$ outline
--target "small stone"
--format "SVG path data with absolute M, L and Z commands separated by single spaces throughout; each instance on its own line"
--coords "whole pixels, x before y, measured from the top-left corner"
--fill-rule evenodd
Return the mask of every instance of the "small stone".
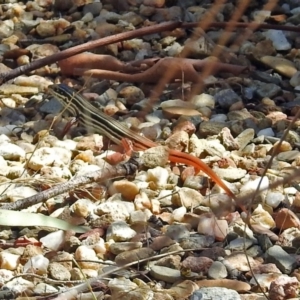
M 156 147 L 150 148 L 146 150 L 145 151 L 141 159 L 142 160 L 142 164 L 149 168 L 154 168 L 158 166 L 163 167 L 168 163 L 169 159 L 169 153 L 167 148 L 163 146 L 160 146 Z
M 2 84 L 0 88 L 0 92 L 5 95 L 19 94 L 25 96 L 33 95 L 38 93 L 39 91 L 37 87 L 18 86 L 17 85 L 9 84 Z
M 194 292 L 190 299 L 192 300 L 205 299 L 224 300 L 240 300 L 241 298 L 239 294 L 236 291 L 225 288 L 215 287 L 204 287 Z
M 13 254 L 5 251 L 2 251 L 0 254 L 0 267 L 3 269 L 11 270 L 16 270 L 19 264 L 20 260 L 20 255 Z
M 210 213 L 206 213 L 201 215 L 200 214 L 199 224 L 198 222 L 197 232 L 201 234 L 213 236 L 217 241 L 222 241 L 226 237 L 228 230 L 228 224 L 226 220 L 218 220 Z
M 37 192 L 34 188 L 33 188 L 25 186 L 19 186 L 21 187 L 17 187 L 11 190 L 8 190 L 6 194 L 8 198 L 12 202 L 14 202 L 21 199 L 32 196 L 38 193 Z
M 127 241 L 134 237 L 136 234 L 136 232 L 130 228 L 126 222 L 122 221 L 117 221 L 115 222 L 114 222 L 109 226 L 107 230 L 106 235 L 107 240 L 112 239 L 117 242 Z
M 297 216 L 290 210 L 286 208 L 283 208 L 277 212 L 275 218 L 276 227 L 281 230 L 283 230 L 294 227 L 296 228 L 300 228 L 300 222 Z
M 257 136 L 269 136 L 274 137 L 275 135 L 274 130 L 273 132 L 272 128 L 267 128 L 260 130 L 257 134 Z
M 37 284 L 34 289 L 33 292 L 36 294 L 42 295 L 49 294 L 57 293 L 59 291 L 55 287 L 45 283 L 41 282 Z
M 187 238 L 190 236 L 190 233 L 188 229 L 185 225 L 177 224 L 173 224 L 175 225 L 169 225 L 166 230 L 165 235 L 169 237 L 173 240 L 178 241 L 182 239 Z
M 188 209 L 193 208 L 191 207 L 196 207 L 203 203 L 203 201 L 204 197 L 197 191 L 193 189 L 187 187 L 183 187 L 179 189 L 178 189 L 177 193 L 173 193 L 171 200 L 173 205 L 177 207 L 179 207 L 183 206 Z
M 213 260 L 207 257 L 199 257 L 189 256 L 182 262 L 182 266 L 189 269 L 193 272 L 198 273 L 202 273 L 206 275 L 209 269 L 212 265 L 213 264 Z
M 86 218 L 94 209 L 95 205 L 94 204 L 91 200 L 85 199 L 78 199 L 75 203 L 70 206 L 70 208 L 71 212 L 75 214 L 77 216 Z
M 227 123 L 223 122 L 209 121 L 204 121 L 200 124 L 199 131 L 199 136 L 205 138 L 212 135 L 218 135 L 223 128 L 226 127 L 227 127 Z
M 48 268 L 49 274 L 52 278 L 58 280 L 67 281 L 71 279 L 71 275 L 67 268 L 62 265 L 61 264 L 56 262 L 51 262 Z
M 215 168 L 214 170 L 217 175 L 221 178 L 227 181 L 232 182 L 242 179 L 246 174 L 247 172 L 246 170 L 239 168 L 232 168 L 230 167 L 225 169 L 219 168 Z
M 269 295 L 270 299 L 279 300 L 295 298 L 298 298 L 299 294 L 298 295 L 299 287 L 299 282 L 296 277 L 290 277 L 288 276 L 282 275 L 278 277 L 278 278 L 271 282 L 269 291 Z
M 56 230 L 58 231 L 52 232 L 50 233 L 41 238 L 40 241 L 43 245 L 43 246 L 55 251 L 61 250 L 65 241 L 65 231 L 61 230 Z
M 270 214 L 265 210 L 263 208 L 261 204 L 259 204 L 256 209 L 255 209 L 251 215 L 250 222 L 251 225 L 255 224 L 259 225 L 268 229 L 274 228 L 275 226 L 275 222 Z
M 191 101 L 192 103 L 196 105 L 197 108 L 204 107 L 208 107 L 213 109 L 215 106 L 215 101 L 214 97 L 208 94 L 202 93 L 201 95 L 197 95 L 192 98 Z
M 295 160 L 295 159 L 299 157 L 300 153 L 298 150 L 291 150 L 293 151 L 288 151 L 280 153 L 277 155 L 277 159 L 283 161 L 287 162 L 291 162 Z
M 260 57 L 260 61 L 270 67 L 274 69 L 281 74 L 286 76 L 290 78 L 297 72 L 297 70 L 293 63 L 291 61 L 281 57 L 269 56 L 265 56 L 261 58 Z
M 49 260 L 41 254 L 31 257 L 24 266 L 23 272 L 27 273 L 31 273 L 34 272 L 39 275 L 44 275 L 48 273 Z
M 120 299 L 120 295 L 122 297 L 125 293 L 126 297 L 125 298 L 131 299 L 135 299 L 138 297 L 138 299 L 150 299 L 153 297 L 153 293 L 149 286 L 148 286 L 140 280 L 135 280 L 135 282 L 123 277 L 119 277 L 121 278 L 115 278 L 109 281 L 108 285 L 107 285 L 111 293 L 112 300 L 113 299 Z M 102 294 L 100 297 L 104 296 Z M 137 295 L 138 292 L 138 296 Z
M 286 274 L 290 274 L 297 265 L 297 262 L 295 258 L 290 255 L 279 246 L 275 245 L 271 247 L 266 251 L 266 262 L 269 263 L 273 263 L 279 268 L 282 273 Z
M 83 15 L 87 15 L 85 14 L 90 13 L 95 17 L 99 15 L 103 5 L 102 4 L 99 0 L 99 2 L 95 1 L 95 2 L 84 5 L 83 10 Z
M 232 90 L 230 89 L 223 89 L 215 94 L 214 99 L 215 97 L 216 102 L 218 102 L 221 107 L 227 109 L 228 109 L 235 103 L 241 101 L 240 97 Z
M 273 208 L 277 208 L 278 207 L 280 203 L 284 201 L 285 197 L 282 193 L 278 192 L 271 192 L 271 191 L 267 193 L 265 201 L 266 201 L 266 204 Z
M 139 189 L 134 182 L 131 182 L 127 180 L 117 180 L 119 181 L 114 181 L 114 182 L 110 187 L 110 194 L 114 194 L 116 192 L 121 194 L 126 200 L 133 201 L 135 197 L 139 192 Z
M 213 279 L 217 279 L 226 278 L 228 274 L 226 267 L 220 262 L 217 261 L 213 262 L 208 271 L 208 277 Z
M 2 288 L 8 290 L 17 295 L 23 294 L 26 295 L 31 295 L 34 288 L 34 283 L 30 281 L 26 280 L 21 277 L 17 277 L 4 284 Z
M 175 294 L 178 299 L 190 299 L 190 296 L 198 289 L 198 285 L 192 281 L 190 280 L 186 280 L 177 284 L 175 282 L 175 285 L 170 288 L 170 292 Z M 155 299 L 157 299 L 159 300 L 160 298 L 155 297 Z
M 141 249 L 136 249 L 122 252 L 116 256 L 115 261 L 118 266 L 120 266 L 133 262 L 138 262 L 142 259 L 148 258 L 153 256 L 155 252 L 152 249 L 148 248 L 139 248 Z
M 128 207 L 125 203 L 125 201 L 115 200 L 117 201 L 110 201 L 112 202 L 107 201 L 103 203 L 100 204 L 95 208 L 94 213 L 100 216 L 104 215 L 108 215 L 112 216 L 112 220 L 126 220 L 130 215 L 130 211 L 129 213 Z
M 249 239 L 245 239 L 241 237 L 230 241 L 229 245 L 227 245 L 225 249 L 229 249 L 233 251 L 242 251 L 251 247 L 254 243 L 254 241 Z
M 98 270 L 100 265 L 97 263 L 87 262 L 83 260 L 96 261 L 96 262 L 99 260 L 97 256 L 96 255 L 95 251 L 88 246 L 82 245 L 77 248 L 74 255 L 74 259 L 78 261 L 78 265 L 83 269 L 89 269 Z
M 52 165 L 53 166 L 62 166 L 67 165 L 70 163 L 71 159 L 71 151 L 61 148 L 55 147 L 51 148 L 45 147 L 41 147 L 35 151 L 28 162 L 28 167 L 36 171 L 40 170 L 43 167 L 47 165 L 48 166 Z
M 154 238 L 150 246 L 150 248 L 154 250 L 155 251 L 160 251 L 162 248 L 167 247 L 175 243 L 175 241 L 173 239 L 166 235 L 162 236 L 161 236 Z
M 250 128 L 249 128 L 247 129 L 246 129 L 238 135 L 235 139 L 238 144 L 240 148 L 240 150 L 243 150 L 250 142 L 254 137 L 255 133 L 254 129 Z
M 298 70 L 291 78 L 289 82 L 290 82 L 291 86 L 296 87 L 300 85 L 300 73 Z
M 22 161 L 25 159 L 25 155 L 26 155 L 25 151 L 20 147 L 14 144 L 8 143 L 1 143 L 0 146 L 0 154 L 3 158 L 7 160 Z
M 169 283 L 174 283 L 179 280 L 181 279 L 181 274 L 179 270 L 177 270 L 161 266 L 157 266 L 155 265 L 151 267 L 150 271 L 151 277 L 152 275 L 154 279 L 163 281 Z
M 249 264 L 248 261 L 249 260 L 251 268 L 255 267 L 257 264 L 252 257 L 248 256 L 247 258 L 244 252 L 235 252 L 228 256 L 224 259 L 224 263 L 228 264 L 229 265 L 234 269 L 238 270 L 239 271 L 246 272 L 250 270 Z
M 288 41 L 283 31 L 279 30 L 272 29 L 268 30 L 263 34 L 272 41 L 273 45 L 277 51 L 282 51 L 289 50 L 291 49 L 291 45 Z
M 183 219 L 185 214 L 187 213 L 187 211 L 186 207 L 182 206 L 183 207 L 180 207 L 174 210 L 173 213 L 174 221 L 178 222 L 182 222 Z
M 165 4 L 165 0 L 144 0 L 143 3 L 144 5 L 148 6 L 157 7 L 155 8 L 160 8 L 164 6 Z

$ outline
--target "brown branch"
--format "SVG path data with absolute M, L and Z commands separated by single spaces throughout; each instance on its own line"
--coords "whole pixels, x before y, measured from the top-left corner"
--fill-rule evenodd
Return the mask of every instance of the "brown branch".
M 23 209 L 28 207 L 45 201 L 53 197 L 69 191 L 79 187 L 96 181 L 98 182 L 117 177 L 130 175 L 134 174 L 139 165 L 139 160 L 132 158 L 127 163 L 114 166 L 107 164 L 105 168 L 101 170 L 92 172 L 88 174 L 76 177 L 69 181 L 68 182 L 57 185 L 54 187 L 36 194 L 32 196 L 16 201 L 12 203 L 4 204 L 0 209 L 11 210 L 18 210 Z
M 243 22 L 232 22 L 228 21 L 230 22 L 213 22 L 209 23 L 209 28 L 213 28 L 213 27 L 217 28 L 221 28 L 225 29 L 230 23 L 230 28 L 249 28 L 249 26 L 252 30 L 263 29 L 273 29 L 287 31 L 296 32 L 300 32 L 300 27 L 296 26 L 284 25 L 274 24 L 270 24 L 254 22 L 245 23 Z M 188 29 L 197 27 L 199 24 L 194 22 L 192 23 L 183 23 L 181 27 L 182 28 Z
M 22 66 L 11 71 L 0 74 L 0 84 L 1 84 L 7 81 L 25 73 L 35 70 L 42 67 L 72 56 L 98 47 L 107 45 L 147 35 L 164 31 L 170 31 L 177 28 L 181 26 L 181 22 L 166 22 L 151 26 L 140 28 L 129 32 L 125 32 L 111 36 L 99 39 L 99 40 L 88 42 L 71 48 L 41 59 L 34 61 L 27 65 Z
M 142 73 L 134 74 L 129 74 L 105 70 L 100 70 L 94 69 L 88 70 L 78 69 L 74 69 L 75 75 L 85 76 L 111 80 L 131 82 L 155 83 L 160 81 L 160 80 L 167 70 L 172 66 L 172 73 L 170 77 L 170 81 L 181 80 L 198 83 L 201 79 L 200 74 L 197 72 L 210 65 L 213 74 L 221 71 L 231 73 L 237 75 L 241 73 L 247 69 L 247 67 L 222 63 L 205 60 L 201 60 L 182 58 L 177 58 L 167 57 L 156 61 L 158 62 Z M 79 68 L 79 63 L 75 65 Z

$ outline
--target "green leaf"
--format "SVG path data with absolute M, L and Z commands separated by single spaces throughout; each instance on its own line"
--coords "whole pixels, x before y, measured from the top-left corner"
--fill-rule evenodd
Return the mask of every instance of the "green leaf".
M 78 233 L 82 233 L 87 232 L 90 228 L 83 226 L 79 226 L 73 225 L 65 221 L 55 218 L 49 216 L 45 216 L 41 214 L 32 213 L 24 212 L 17 211 L 5 210 L 0 209 L 0 225 L 5 226 L 19 226 L 23 227 L 32 226 L 36 226 L 51 227 L 63 230 L 70 230 L 74 231 Z

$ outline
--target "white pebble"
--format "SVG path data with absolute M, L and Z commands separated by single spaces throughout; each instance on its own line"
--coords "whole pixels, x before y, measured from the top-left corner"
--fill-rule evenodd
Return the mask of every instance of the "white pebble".
M 164 186 L 167 184 L 169 176 L 169 174 L 167 170 L 159 166 L 152 169 L 149 169 L 147 173 L 148 173 L 148 176 L 147 181 L 151 181 L 155 182 L 158 186 Z
M 274 130 L 273 132 L 272 128 L 267 128 L 260 130 L 257 134 L 257 136 L 269 136 L 274 137 L 275 135 Z
M 267 39 L 271 40 L 275 49 L 279 51 L 285 50 L 289 50 L 291 49 L 291 45 L 288 41 L 283 31 L 279 30 L 269 29 L 271 30 L 267 30 L 264 35 L 268 38 Z
M 14 144 L 10 143 L 4 143 L 0 144 L 0 155 L 4 158 L 8 160 L 19 160 L 23 161 L 25 158 L 25 151 L 20 147 Z
M 182 222 L 184 216 L 187 212 L 187 210 L 185 206 L 181 206 L 183 207 L 180 207 L 174 210 L 173 213 L 174 221 L 181 222 Z
M 253 179 L 255 180 L 250 180 L 244 184 L 241 188 L 241 192 L 255 192 L 260 182 L 261 178 L 260 176 L 259 178 Z M 268 177 L 264 176 L 260 185 L 260 189 L 258 190 L 265 190 L 269 188 L 269 181 Z
M 49 260 L 41 254 L 34 256 L 29 259 L 24 266 L 23 271 L 25 273 L 35 273 L 39 275 L 42 275 L 47 274 L 47 270 L 49 265 Z
M 56 251 L 61 249 L 63 245 L 65 237 L 65 232 L 62 230 L 57 230 L 59 231 L 52 232 L 45 236 L 40 239 L 40 242 L 46 247 L 52 250 Z
M 3 269 L 12 270 L 16 270 L 18 266 L 20 259 L 20 255 L 13 254 L 5 251 L 4 251 L 0 253 L 0 261 L 1 263 L 0 268 Z
M 278 192 L 268 192 L 268 193 L 265 200 L 268 205 L 274 208 L 278 207 L 278 206 L 284 199 L 284 195 L 282 193 Z

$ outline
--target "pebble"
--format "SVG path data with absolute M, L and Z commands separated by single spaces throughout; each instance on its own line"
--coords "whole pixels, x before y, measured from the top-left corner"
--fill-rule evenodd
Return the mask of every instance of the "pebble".
M 204 107 L 208 107 L 213 109 L 215 106 L 215 100 L 213 96 L 209 94 L 203 93 L 202 94 L 194 96 L 191 100 L 192 103 L 196 105 L 196 108 Z
M 142 248 L 142 243 L 140 242 L 120 242 L 116 243 L 112 243 L 109 247 L 109 249 L 113 254 L 117 255 L 125 251 L 128 251 L 140 248 Z
M 263 208 L 261 204 L 259 204 L 256 209 L 255 209 L 251 215 L 250 224 L 252 225 L 256 224 L 266 228 L 269 229 L 274 228 L 275 226 L 275 222 L 269 212 L 264 209 Z
M 231 241 L 230 241 L 229 245 L 226 246 L 225 249 L 229 249 L 233 251 L 242 251 L 251 247 L 254 243 L 254 241 L 249 239 L 245 239 L 241 237 L 235 239 Z
M 291 49 L 291 45 L 288 41 L 283 31 L 279 30 L 269 29 L 264 34 L 266 37 L 272 41 L 273 45 L 277 51 L 284 51 L 289 50 Z
M 116 242 L 120 242 L 127 241 L 134 237 L 136 234 L 136 232 L 130 228 L 126 222 L 122 221 L 115 221 L 107 228 L 106 237 L 107 240 L 113 239 Z
M 34 256 L 32 256 L 25 264 L 23 270 L 24 273 L 35 273 L 39 275 L 44 275 L 48 273 L 49 259 L 45 257 L 41 254 Z
M 177 192 L 172 194 L 171 200 L 172 204 L 176 207 L 180 207 L 182 206 L 188 209 L 196 207 L 202 204 L 203 202 L 204 197 L 197 191 L 193 189 L 187 187 L 183 187 L 175 191 Z
M 16 270 L 19 264 L 20 260 L 20 255 L 13 254 L 5 251 L 4 251 L 0 253 L 0 257 L 1 265 L 0 264 L 1 269 L 3 269 L 12 270 L 10 271 Z
M 113 220 L 126 220 L 130 215 L 130 211 L 129 213 L 128 208 L 124 201 L 114 201 L 110 202 L 105 202 L 100 204 L 95 208 L 94 213 L 100 216 L 103 215 L 107 214 L 111 216 Z M 134 206 L 133 209 L 131 210 L 134 210 Z
M 242 150 L 247 146 L 254 137 L 255 133 L 254 129 L 250 128 L 249 128 L 247 129 L 246 129 L 238 135 L 235 139 L 235 140 L 239 146 L 239 149 Z
M 50 276 L 54 279 L 58 280 L 67 281 L 71 279 L 71 275 L 67 268 L 65 267 L 61 264 L 56 262 L 53 262 L 49 264 L 48 271 Z
M 198 273 L 203 273 L 205 276 L 214 262 L 213 261 L 213 260 L 207 257 L 196 257 L 190 256 L 183 260 L 182 265 L 185 268 L 189 269 L 193 272 Z
M 55 251 L 61 250 L 65 241 L 65 232 L 62 230 L 58 230 L 54 232 L 52 232 L 50 233 L 41 238 L 40 241 L 43 245 L 43 246 Z
M 154 279 L 159 280 L 170 283 L 174 283 L 181 279 L 181 274 L 179 270 L 177 270 L 161 266 L 157 266 L 155 265 L 151 267 L 150 271 L 150 275 L 153 276 Z
M 168 163 L 169 159 L 169 153 L 167 148 L 163 146 L 160 146 L 156 147 L 150 148 L 146 150 L 145 151 L 141 159 L 143 164 L 143 165 L 149 168 L 154 168 L 158 166 L 163 167 Z M 165 172 L 162 173 L 165 174 Z
M 231 254 L 224 259 L 224 263 L 225 263 L 232 267 L 232 269 L 234 269 L 242 272 L 246 272 L 250 270 L 249 263 L 253 269 L 256 265 L 257 264 L 252 257 L 246 257 L 246 255 L 242 252 L 235 252 Z
M 20 161 L 24 161 L 26 153 L 25 152 L 22 148 L 14 144 L 10 143 L 1 143 L 0 146 L 0 154 L 3 158 L 7 160 Z
M 260 61 L 269 67 L 273 68 L 275 70 L 281 74 L 286 76 L 290 78 L 297 72 L 297 69 L 291 61 L 281 57 L 269 56 L 265 56 L 261 57 Z
M 139 192 L 139 189 L 135 183 L 127 180 L 117 180 L 119 181 L 114 181 L 114 183 L 110 186 L 109 190 L 110 194 L 113 194 L 114 192 L 121 193 L 125 200 L 132 201 L 134 200 L 136 196 Z
M 54 287 L 48 284 L 41 282 L 37 284 L 34 289 L 33 292 L 36 294 L 42 295 L 55 293 L 59 292 L 57 291 L 59 290 Z
M 274 263 L 282 273 L 286 274 L 290 274 L 295 268 L 297 266 L 297 262 L 295 258 L 294 257 L 290 255 L 279 246 L 275 245 L 271 247 L 266 251 L 266 262 L 269 263 Z
M 55 147 L 51 148 L 45 147 L 41 147 L 35 151 L 28 162 L 28 167 L 36 171 L 40 170 L 43 167 L 47 165 L 48 166 L 52 165 L 57 166 L 61 166 L 68 165 L 71 161 L 71 152 L 66 149 Z
M 299 282 L 296 277 L 290 277 L 283 275 L 282 275 L 278 277 L 278 278 L 271 282 L 269 292 L 269 297 L 272 299 L 276 300 L 285 299 L 298 298 Z
M 98 270 L 100 266 L 99 263 L 95 263 L 98 261 L 99 261 L 98 257 L 96 255 L 95 251 L 88 246 L 82 245 L 76 249 L 76 250 L 74 254 L 74 259 L 78 261 L 78 265 L 83 269 L 87 269 Z M 94 263 L 89 261 L 96 261 Z M 84 260 L 88 260 L 88 261 L 84 261 Z
M 216 261 L 212 263 L 212 264 L 208 270 L 208 277 L 212 279 L 217 279 L 226 278 L 228 274 L 226 267 L 220 262 Z
M 275 135 L 274 130 L 273 132 L 272 128 L 267 128 L 260 130 L 257 134 L 257 136 L 269 136 L 274 137 Z
M 215 94 L 214 99 L 215 97 L 216 102 L 218 102 L 221 107 L 227 109 L 228 109 L 235 103 L 241 101 L 241 99 L 233 90 L 229 89 L 224 89 Z
M 16 295 L 23 294 L 29 295 L 31 294 L 33 289 L 34 289 L 34 283 L 30 281 L 26 280 L 21 277 L 19 277 L 11 280 L 3 285 L 3 289 L 7 289 L 11 291 L 13 293 L 18 294 Z
M 182 239 L 188 238 L 190 236 L 190 232 L 188 229 L 185 225 L 177 224 L 173 224 L 175 225 L 171 225 L 167 226 L 166 230 L 165 235 L 171 238 L 172 240 L 179 241 Z
M 225 288 L 215 287 L 204 287 L 194 292 L 190 299 L 193 300 L 209 299 L 222 300 L 241 300 L 240 296 L 236 291 Z
M 285 197 L 284 197 L 283 193 L 277 192 L 271 192 L 271 191 L 267 193 L 265 201 L 266 201 L 266 204 L 273 208 L 277 208 L 280 204 L 282 202 L 283 202 Z
M 115 263 L 119 266 L 134 262 L 139 262 L 140 260 L 148 258 L 154 256 L 154 251 L 150 248 L 139 248 L 141 249 L 137 249 L 126 251 L 125 251 L 117 255 L 115 259 Z
M 205 138 L 212 135 L 218 135 L 224 127 L 227 127 L 227 123 L 223 122 L 213 121 L 203 121 L 200 125 L 198 133 L 201 138 Z

